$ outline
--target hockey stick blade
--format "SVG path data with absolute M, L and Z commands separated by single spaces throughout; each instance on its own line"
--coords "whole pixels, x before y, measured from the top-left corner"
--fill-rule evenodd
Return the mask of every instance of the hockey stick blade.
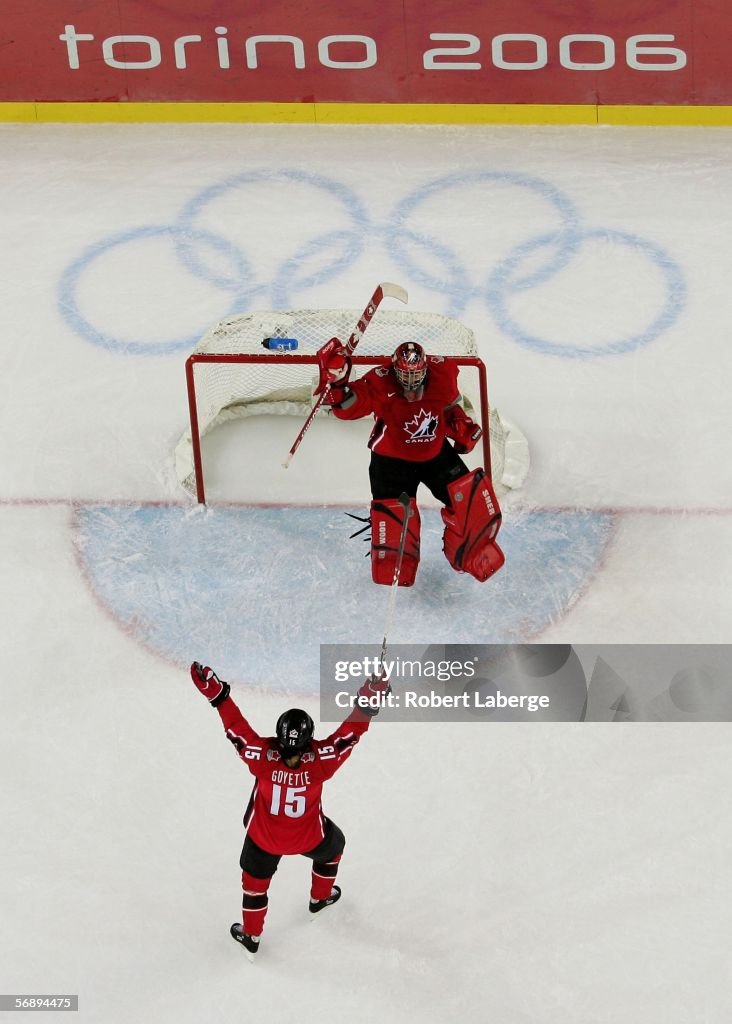
M 404 303 L 408 302 L 408 294 L 401 286 L 388 282 L 382 282 L 377 287 L 356 326 L 345 345 L 348 352 L 352 355 L 384 297 L 390 297 L 395 298 Z
M 382 291 L 384 296 L 394 298 L 406 304 L 408 301 L 408 293 L 404 288 L 396 284 L 388 282 L 381 282 L 379 286 Z

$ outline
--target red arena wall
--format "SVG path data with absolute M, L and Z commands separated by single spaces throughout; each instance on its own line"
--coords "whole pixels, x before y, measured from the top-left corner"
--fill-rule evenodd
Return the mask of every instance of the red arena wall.
M 180 0 L 27 0 L 5 12 L 0 23 L 0 102 L 157 102 L 481 104 L 627 104 L 732 105 L 732 63 L 728 52 L 732 26 L 732 5 L 729 0 L 522 0 L 326 0 Z

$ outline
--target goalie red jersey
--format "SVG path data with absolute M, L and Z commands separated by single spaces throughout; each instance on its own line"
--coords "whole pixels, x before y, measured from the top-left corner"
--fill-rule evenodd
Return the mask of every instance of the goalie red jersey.
M 446 410 L 458 403 L 460 396 L 457 380 L 458 368 L 454 363 L 437 356 L 428 356 L 427 362 L 428 373 L 420 399 L 406 398 L 390 367 L 377 367 L 360 378 L 349 383 L 350 395 L 339 405 L 334 405 L 333 413 L 339 419 L 354 419 L 373 414 L 375 423 L 369 442 L 372 451 L 384 456 L 418 462 L 425 462 L 439 456 L 446 438 Z
M 288 768 L 280 752 L 276 738 L 259 736 L 241 713 L 230 697 L 217 707 L 228 738 L 236 748 L 241 759 L 256 779 L 244 819 L 244 824 L 255 843 L 264 850 L 274 854 L 301 854 L 312 850 L 323 841 L 325 834 L 321 796 L 323 784 L 345 763 L 355 745 L 370 726 L 370 718 L 357 708 L 330 736 L 321 741 L 312 740 L 311 748 L 303 753 L 296 768 Z

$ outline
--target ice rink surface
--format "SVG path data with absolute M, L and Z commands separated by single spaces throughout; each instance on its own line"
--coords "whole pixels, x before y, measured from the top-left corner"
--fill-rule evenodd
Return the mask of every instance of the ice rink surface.
M 475 331 L 488 370 L 490 397 L 528 436 L 533 463 L 525 487 L 504 500 L 505 570 L 484 586 L 451 572 L 440 551 L 440 514 L 424 497 L 424 553 L 415 588 L 399 593 L 392 642 L 726 643 L 730 638 L 732 547 L 731 356 L 732 133 L 725 129 L 155 126 L 5 126 L 0 126 L 2 463 L 0 490 L 2 650 L 0 988 L 5 993 L 79 992 L 79 1022 L 228 1022 L 284 1010 L 305 1024 L 333 1014 L 355 1021 L 491 1021 L 510 1024 L 720 1024 L 729 1020 L 731 856 L 729 726 L 681 724 L 399 725 L 380 718 L 325 793 L 324 807 L 347 834 L 340 905 L 311 923 L 306 910 L 309 864 L 285 860 L 270 888 L 270 912 L 258 962 L 251 967 L 227 934 L 240 908 L 241 814 L 251 782 L 186 673 L 193 658 L 215 665 L 256 729 L 267 734 L 288 702 L 317 711 L 318 643 L 381 643 L 388 591 L 375 588 L 345 512 L 366 513 L 368 424 L 316 423 L 286 474 L 279 466 L 299 427 L 293 420 L 264 417 L 221 427 L 205 443 L 209 506 L 200 510 L 176 481 L 172 452 L 187 423 L 184 358 L 212 322 L 249 309 L 363 306 L 378 281 L 391 280 L 409 289 L 410 308 L 456 316 Z

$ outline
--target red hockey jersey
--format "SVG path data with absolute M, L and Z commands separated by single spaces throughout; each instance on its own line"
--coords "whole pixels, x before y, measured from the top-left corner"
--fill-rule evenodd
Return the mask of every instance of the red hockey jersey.
M 227 736 L 256 780 L 244 818 L 244 823 L 252 840 L 265 851 L 281 855 L 306 853 L 315 848 L 324 838 L 324 816 L 321 803 L 322 784 L 333 776 L 350 755 L 352 749 L 369 727 L 371 719 L 357 708 L 330 736 L 323 740 L 313 740 L 309 751 L 304 753 L 296 769 L 289 769 L 281 757 L 275 737 L 263 737 L 254 731 L 230 696 L 217 708 Z
M 368 444 L 372 451 L 385 456 L 420 462 L 435 458 L 442 449 L 445 439 L 445 410 L 455 404 L 460 398 L 457 381 L 459 369 L 454 363 L 437 356 L 429 356 L 427 377 L 422 399 L 411 402 L 406 400 L 390 366 L 377 367 L 348 385 L 354 397 L 346 407 L 334 406 L 333 413 L 337 418 L 350 420 L 373 414 L 375 422 Z

